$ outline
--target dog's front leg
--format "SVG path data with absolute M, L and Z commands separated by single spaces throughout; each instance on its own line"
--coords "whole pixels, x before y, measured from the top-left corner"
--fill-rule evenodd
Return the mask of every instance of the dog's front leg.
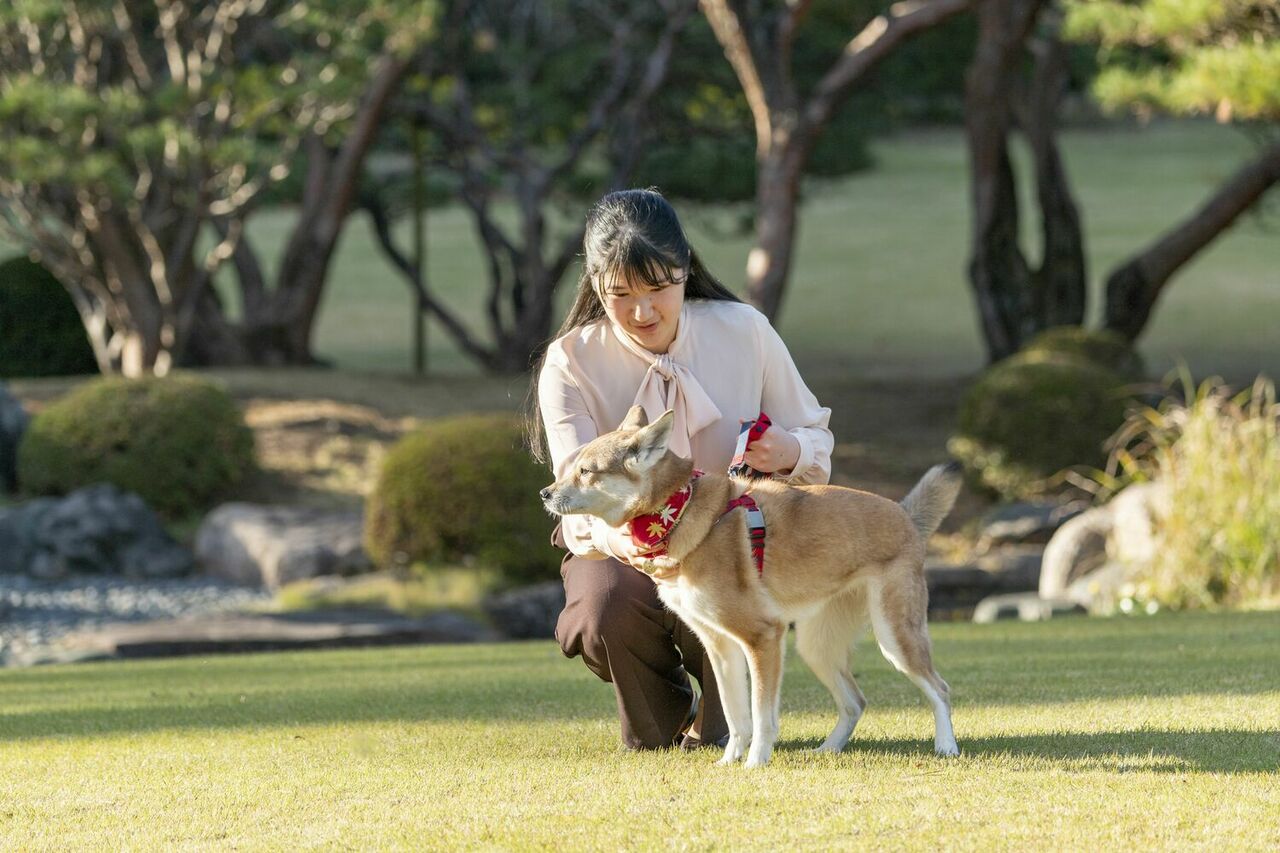
M 780 698 L 783 662 L 783 640 L 787 626 L 783 625 L 762 625 L 760 629 L 746 644 L 746 655 L 751 677 L 752 716 L 754 725 L 751 745 L 746 762 L 747 768 L 765 765 L 770 759 L 779 730 Z
M 714 632 L 714 636 L 709 643 L 704 642 L 710 655 L 729 732 L 729 737 L 724 754 L 718 763 L 725 766 L 743 759 L 751 740 L 751 730 L 750 689 L 747 659 L 737 641 L 725 634 Z

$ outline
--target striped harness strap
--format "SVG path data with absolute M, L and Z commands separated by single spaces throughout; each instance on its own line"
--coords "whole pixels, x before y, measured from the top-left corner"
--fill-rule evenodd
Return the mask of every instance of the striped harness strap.
M 764 549 L 766 529 L 763 514 L 753 498 L 748 494 L 744 494 L 730 501 L 725 511 L 725 515 L 738 507 L 746 507 L 746 519 L 752 557 L 757 569 L 758 577 L 763 578 L 764 558 Z

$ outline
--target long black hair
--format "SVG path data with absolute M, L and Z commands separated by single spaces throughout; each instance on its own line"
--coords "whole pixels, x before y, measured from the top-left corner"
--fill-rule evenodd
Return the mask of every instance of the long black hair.
M 684 299 L 742 301 L 710 273 L 690 246 L 673 207 L 661 194 L 652 189 L 632 189 L 609 193 L 593 206 L 586 219 L 582 270 L 572 306 L 553 340 L 606 316 L 600 292 L 608 281 L 621 274 L 655 287 L 671 286 L 668 269 L 688 269 Z M 546 358 L 545 348 L 534 369 L 522 420 L 527 443 L 534 458 L 545 465 L 548 461 L 545 431 L 538 404 L 540 374 Z

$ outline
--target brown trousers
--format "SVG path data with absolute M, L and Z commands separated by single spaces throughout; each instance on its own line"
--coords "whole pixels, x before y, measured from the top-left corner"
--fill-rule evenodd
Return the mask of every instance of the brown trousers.
M 615 687 L 623 744 L 630 749 L 655 749 L 673 745 L 687 719 L 694 696 L 688 675 L 693 674 L 702 688 L 698 728 L 702 743 L 714 743 L 728 733 L 710 659 L 694 633 L 659 601 L 653 579 L 615 559 L 591 560 L 568 554 L 560 567 L 566 594 L 566 605 L 559 617 L 555 635 L 566 657 L 581 656 L 591 672 Z M 552 540 L 562 547 L 558 527 Z

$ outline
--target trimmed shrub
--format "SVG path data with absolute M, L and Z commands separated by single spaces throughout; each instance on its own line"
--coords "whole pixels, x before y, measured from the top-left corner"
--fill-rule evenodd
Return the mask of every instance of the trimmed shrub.
M 948 444 L 949 451 L 964 464 L 972 482 L 1012 500 L 1029 497 L 1049 489 L 1048 478 L 1067 467 L 1083 465 L 1099 468 L 1105 461 L 1104 443 L 1124 421 L 1126 405 L 1123 377 L 1108 368 L 1087 361 L 1040 352 L 1019 353 L 992 366 L 973 385 L 962 400 L 959 413 L 959 432 Z
M 99 370 L 79 315 L 69 295 L 57 279 L 42 266 L 24 257 L 15 257 L 0 263 L 0 377 L 22 377 L 90 374 Z
M 434 421 L 402 439 L 386 453 L 376 486 L 366 505 L 365 546 L 377 566 L 402 565 L 418 561 L 454 563 L 469 560 L 499 571 L 506 582 L 513 584 L 556 578 L 562 555 L 549 541 L 553 524 L 537 495 L 552 479 L 548 471 L 532 459 L 523 447 L 516 418 L 506 414 L 463 415 Z
M 1056 355 L 1086 361 L 1103 366 L 1119 374 L 1128 381 L 1140 381 L 1146 377 L 1145 365 L 1140 355 L 1121 334 L 1107 330 L 1090 330 L 1077 326 L 1060 326 L 1046 330 L 1035 337 L 1022 348 L 1021 352 L 1045 357 Z
M 32 494 L 64 494 L 91 483 L 108 482 L 138 494 L 161 515 L 175 519 L 205 509 L 227 494 L 254 466 L 253 437 L 233 399 L 220 387 L 196 377 L 172 376 L 164 378 L 128 379 L 112 377 L 89 380 L 33 417 L 19 449 L 18 480 L 23 491 Z

